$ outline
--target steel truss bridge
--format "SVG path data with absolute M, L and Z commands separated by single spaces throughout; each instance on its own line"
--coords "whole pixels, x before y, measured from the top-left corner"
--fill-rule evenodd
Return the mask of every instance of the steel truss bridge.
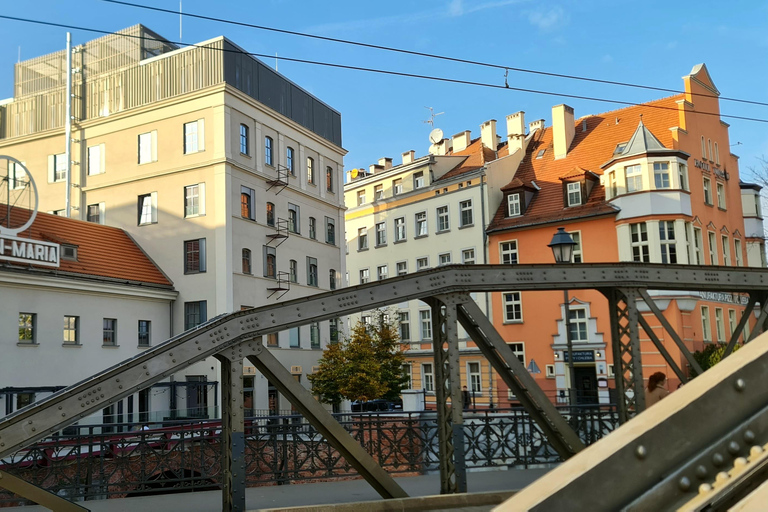
M 62 390 L 37 403 L 0 420 L 0 460 L 105 407 L 209 356 L 221 361 L 222 417 L 222 511 L 245 511 L 245 438 L 242 373 L 245 359 L 255 366 L 383 498 L 407 497 L 404 491 L 262 344 L 261 336 L 307 324 L 420 298 L 432 308 L 434 362 L 441 493 L 466 492 L 463 416 L 461 401 L 458 332 L 459 323 L 521 403 L 562 459 L 570 459 L 585 446 L 469 295 L 478 292 L 597 289 L 608 299 L 620 421 L 625 422 L 645 408 L 639 330 L 643 329 L 676 374 L 686 383 L 685 376 L 638 310 L 638 301 L 644 301 L 693 369 L 701 373 L 696 361 L 649 295 L 647 290 L 723 291 L 747 294 L 750 299 L 728 344 L 729 354 L 757 303 L 762 306 L 753 336 L 762 331 L 768 317 L 768 270 L 761 269 L 620 263 L 564 265 L 453 265 L 217 317 L 128 360 Z M 573 462 L 593 461 L 586 474 L 526 494 L 533 510 L 563 510 L 548 505 L 565 495 L 598 495 L 598 474 L 610 484 L 633 462 L 657 450 L 664 452 L 667 441 L 655 439 L 654 447 L 630 443 L 629 439 L 609 454 L 600 442 Z M 727 454 L 740 454 L 744 445 L 768 436 L 768 407 L 760 422 L 753 418 L 757 406 L 768 404 L 768 386 L 739 396 L 745 407 L 728 406 L 728 415 L 717 413 L 718 434 L 741 429 L 742 442 L 726 441 Z M 680 399 L 700 389 L 700 399 L 728 386 L 715 379 L 729 369 L 736 375 L 749 365 L 753 378 L 768 367 L 768 348 L 754 343 L 679 392 Z M 706 424 L 703 407 L 669 410 L 678 397 L 656 406 L 654 412 L 668 411 L 668 424 L 677 425 L 674 437 L 690 457 L 710 448 L 696 438 Z M 617 504 L 629 504 L 659 482 L 657 473 L 671 472 L 683 462 L 683 455 L 667 460 L 656 453 L 655 464 L 646 464 L 644 475 L 631 485 L 615 486 L 604 492 Z M 88 510 L 0 470 L 0 486 L 57 511 Z M 669 484 L 678 492 L 697 492 L 696 475 L 708 476 L 712 470 L 696 468 L 694 473 Z M 745 378 L 740 377 L 728 389 L 743 393 Z M 719 451 L 711 458 L 721 466 L 726 462 Z M 680 432 L 686 432 L 692 427 L 686 443 L 679 442 Z M 678 424 L 675 417 L 684 413 L 688 423 Z M 632 423 L 647 421 L 648 413 Z M 722 400 L 735 400 L 727 393 Z M 625 439 L 614 434 L 607 439 Z M 673 496 L 660 492 L 651 496 Z

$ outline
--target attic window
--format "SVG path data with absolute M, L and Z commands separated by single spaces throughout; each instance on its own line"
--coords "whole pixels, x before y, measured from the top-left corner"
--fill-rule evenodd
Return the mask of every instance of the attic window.
M 581 184 L 578 182 L 567 183 L 567 189 L 568 207 L 582 205 Z
M 77 246 L 65 244 L 61 246 L 61 258 L 67 260 L 77 260 Z
M 618 143 L 615 149 L 614 154 L 617 154 L 623 152 L 627 145 L 627 142 Z
M 544 149 L 543 149 L 539 151 L 536 156 L 536 159 L 541 159 L 543 156 L 546 150 Z

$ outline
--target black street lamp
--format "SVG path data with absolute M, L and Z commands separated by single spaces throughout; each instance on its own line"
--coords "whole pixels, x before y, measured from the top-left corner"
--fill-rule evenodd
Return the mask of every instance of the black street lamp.
M 563 227 L 559 227 L 548 246 L 551 247 L 554 257 L 556 263 L 572 263 L 573 250 L 576 243 Z M 569 383 L 568 390 L 569 404 L 574 406 L 575 402 L 573 394 L 575 390 L 574 380 L 575 380 L 571 330 L 570 321 L 569 296 L 567 289 L 564 289 L 564 302 L 565 324 L 569 373 Z

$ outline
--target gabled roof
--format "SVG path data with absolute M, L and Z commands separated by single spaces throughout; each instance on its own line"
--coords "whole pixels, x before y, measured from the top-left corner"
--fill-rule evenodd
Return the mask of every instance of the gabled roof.
M 458 156 L 468 156 L 464 161 L 435 181 L 435 183 L 453 179 L 460 175 L 480 169 L 488 163 L 508 154 L 508 150 L 506 142 L 499 145 L 496 151 L 483 145 L 480 137 L 472 140 L 470 144 L 464 150 L 456 152 L 450 151 L 447 155 Z
M 56 275 L 67 275 L 71 277 L 84 277 L 123 282 L 130 284 L 143 284 L 172 289 L 173 284 L 157 265 L 152 261 L 124 230 L 116 228 L 59 216 L 38 212 L 32 226 L 23 232 L 18 237 L 77 246 L 77 260 L 60 259 L 60 267 L 54 271 Z M 51 271 L 51 268 L 32 264 L 4 261 L 0 261 L 0 271 L 6 268 Z M 14 207 L 11 211 L 11 219 L 15 225 L 22 225 L 32 215 L 30 210 Z
M 643 123 L 642 114 L 637 128 L 624 149 L 619 155 L 623 157 L 645 154 L 653 150 L 662 150 L 666 149 L 664 146 Z

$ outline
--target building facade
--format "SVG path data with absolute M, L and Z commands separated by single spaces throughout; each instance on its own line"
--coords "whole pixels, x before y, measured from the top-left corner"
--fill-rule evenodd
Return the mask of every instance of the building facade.
M 222 36 L 181 50 L 141 25 L 87 43 L 75 49 L 72 162 L 66 161 L 64 108 L 65 51 L 17 63 L 15 97 L 0 104 L 0 152 L 23 161 L 38 183 L 41 208 L 61 215 L 69 193 L 74 218 L 124 228 L 168 275 L 180 296 L 174 304 L 171 334 L 178 333 L 218 315 L 336 288 L 345 272 L 340 230 L 343 225 L 341 115 Z M 305 386 L 323 346 L 337 336 L 337 322 L 324 322 L 269 336 L 265 343 Z M 253 409 L 274 411 L 290 407 L 264 378 L 247 365 L 245 379 Z M 204 375 L 207 382 L 218 381 L 218 363 L 212 360 L 192 365 L 189 374 Z M 211 390 L 205 400 L 213 404 L 215 396 Z M 67 191 L 68 168 L 73 186 Z

